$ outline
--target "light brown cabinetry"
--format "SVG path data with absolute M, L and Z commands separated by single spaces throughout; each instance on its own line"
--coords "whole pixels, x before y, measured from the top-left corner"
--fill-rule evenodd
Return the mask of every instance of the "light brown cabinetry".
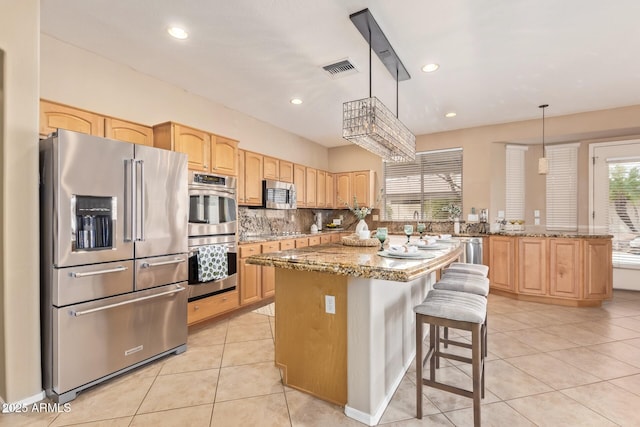
M 235 176 L 238 174 L 237 158 L 238 145 L 238 141 L 216 135 L 211 135 L 211 172 L 224 175 Z
M 366 171 L 344 172 L 335 174 L 335 182 L 337 199 L 336 203 L 338 207 L 343 207 L 345 202 L 352 206 L 355 197 L 359 206 L 373 206 L 376 201 L 374 196 L 375 178 L 375 172 L 368 170 Z
M 288 161 L 280 160 L 279 163 L 279 180 L 285 182 L 294 183 L 294 164 Z
M 322 208 L 327 208 L 326 197 L 326 171 L 317 170 L 317 174 L 316 178 L 317 182 L 316 187 L 316 206 Z
M 490 259 L 489 263 L 490 269 L 490 273 L 491 287 L 504 290 L 511 291 L 515 291 L 515 276 L 514 272 L 515 266 L 515 242 L 513 237 L 492 236 L 490 239 Z
M 489 240 L 490 284 L 492 292 L 530 301 L 575 306 L 599 306 L 601 301 L 610 298 L 612 293 L 611 238 L 539 237 L 515 236 L 491 236 Z M 517 274 L 513 275 L 514 265 Z
M 582 279 L 582 273 L 580 270 L 581 261 L 580 256 L 580 241 L 567 239 L 552 239 L 549 239 L 549 294 L 553 296 L 573 298 L 580 298 L 580 291 Z
M 297 207 L 306 207 L 306 167 L 298 164 L 294 164 L 294 182 L 296 189 L 296 199 Z
M 327 208 L 336 208 L 335 200 L 336 196 L 335 191 L 335 187 L 334 174 L 327 172 L 326 171 L 325 188 L 325 204 Z
M 317 170 L 313 168 L 307 167 L 305 169 L 305 203 L 306 207 L 317 207 Z
M 262 271 L 260 266 L 246 263 L 246 258 L 252 255 L 256 255 L 261 253 L 261 244 L 258 243 L 254 244 L 239 245 L 239 272 L 240 294 L 240 304 L 244 305 L 257 302 L 262 298 L 262 289 L 261 285 L 262 279 Z
M 518 238 L 518 253 L 517 257 L 518 263 L 518 275 L 517 279 L 518 287 L 518 292 L 524 294 L 543 295 L 547 294 L 547 239 L 539 238 L 525 238 Z
M 196 171 L 217 173 L 225 175 L 237 175 L 237 141 L 208 133 L 204 131 L 172 122 L 167 122 L 153 126 L 154 146 L 161 148 L 184 153 L 188 155 L 188 169 Z
M 106 117 L 104 120 L 104 136 L 108 138 L 131 143 L 149 146 L 153 146 L 153 131 L 151 127 L 146 126 L 131 122 L 122 120 L 116 118 Z
M 239 306 L 238 291 L 234 290 L 188 303 L 187 322 L 190 325 L 212 318 L 235 309 Z
M 279 167 L 280 163 L 279 159 L 267 156 L 264 156 L 263 161 L 264 179 L 279 180 L 280 174 Z
M 259 154 L 247 151 L 246 150 L 244 161 L 244 204 L 247 205 L 258 206 L 262 205 L 262 191 L 263 169 L 263 156 Z
M 306 238 L 301 238 L 295 239 L 295 248 L 300 248 L 309 246 L 309 238 L 305 237 Z
M 263 266 L 261 268 L 262 283 L 261 284 L 261 294 L 262 298 L 266 298 L 271 297 L 275 294 L 275 267 Z M 280 242 L 270 242 L 261 244 L 262 253 L 266 253 L 275 252 L 280 250 Z
M 98 114 L 49 101 L 40 100 L 39 125 L 39 133 L 41 137 L 46 137 L 59 128 L 102 137 L 104 136 L 104 117 Z
M 245 189 L 245 151 L 240 149 L 239 148 L 237 158 L 238 156 L 238 173 L 237 190 L 238 204 L 242 205 L 246 202 Z
M 608 299 L 612 297 L 612 243 L 610 239 L 584 239 L 582 243 L 582 248 L 584 259 L 583 273 L 585 277 L 584 298 L 591 300 L 595 300 Z

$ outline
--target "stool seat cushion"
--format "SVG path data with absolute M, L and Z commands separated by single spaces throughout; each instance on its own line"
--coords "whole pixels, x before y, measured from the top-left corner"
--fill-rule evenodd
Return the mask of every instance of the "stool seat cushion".
M 445 272 L 449 271 L 454 272 L 454 271 L 479 275 L 485 277 L 488 275 L 489 267 L 485 265 L 479 264 L 471 264 L 467 263 L 453 262 L 445 271 Z
M 485 322 L 487 302 L 486 298 L 478 295 L 447 290 L 434 289 L 430 291 L 424 301 L 420 304 L 414 307 L 414 313 L 457 321 L 476 323 L 481 324 Z
M 442 280 L 434 284 L 433 288 L 438 289 L 462 292 L 478 295 L 485 297 L 489 294 L 489 286 L 488 281 L 486 284 L 484 283 L 473 281 Z

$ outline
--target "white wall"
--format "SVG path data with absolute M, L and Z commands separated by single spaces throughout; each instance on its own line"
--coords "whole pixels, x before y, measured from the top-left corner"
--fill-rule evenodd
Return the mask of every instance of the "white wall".
M 244 114 L 215 103 L 132 69 L 42 34 L 41 41 L 41 98 L 148 125 L 152 125 L 168 121 L 173 121 L 238 140 L 240 148 L 265 154 L 324 170 L 328 169 L 328 151 L 325 147 Z
M 39 0 L 0 0 L 0 47 L 4 52 L 4 81 L 2 93 L 3 103 L 0 131 L 1 170 L 0 205 L 1 216 L 0 221 L 2 246 L 0 254 L 0 396 L 5 402 L 17 402 L 22 400 L 39 399 L 41 395 L 39 302 L 39 281 L 38 156 L 38 108 L 39 86 L 38 74 L 39 24 Z

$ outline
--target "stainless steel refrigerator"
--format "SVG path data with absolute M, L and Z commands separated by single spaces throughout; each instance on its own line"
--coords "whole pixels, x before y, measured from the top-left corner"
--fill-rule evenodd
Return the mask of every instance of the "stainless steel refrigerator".
M 59 129 L 54 135 L 40 142 L 41 275 L 43 382 L 46 394 L 61 403 L 74 399 L 81 390 L 170 353 L 180 353 L 186 351 L 187 317 L 188 244 L 187 239 L 188 211 L 187 155 L 155 148 L 131 144 Z

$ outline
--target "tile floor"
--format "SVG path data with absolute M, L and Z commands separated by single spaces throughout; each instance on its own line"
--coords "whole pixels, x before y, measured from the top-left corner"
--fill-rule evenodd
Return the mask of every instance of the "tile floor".
M 613 300 L 598 308 L 567 308 L 517 301 L 491 295 L 489 299 L 489 356 L 486 362 L 486 393 L 482 409 L 482 426 L 640 426 L 640 292 L 615 291 Z M 71 404 L 70 413 L 0 414 L 0 426 L 197 426 L 363 426 L 343 415 L 342 409 L 282 385 L 279 370 L 273 366 L 274 350 L 273 332 L 274 320 L 266 307 L 264 314 L 252 313 L 190 329 L 187 353 L 169 357 L 83 392 Z M 440 426 L 472 426 L 471 400 L 425 387 L 424 420 L 415 420 L 415 368 L 410 368 L 379 424 L 389 426 L 435 425 Z M 440 370 L 441 378 L 459 385 L 470 386 L 469 365 L 445 362 Z

